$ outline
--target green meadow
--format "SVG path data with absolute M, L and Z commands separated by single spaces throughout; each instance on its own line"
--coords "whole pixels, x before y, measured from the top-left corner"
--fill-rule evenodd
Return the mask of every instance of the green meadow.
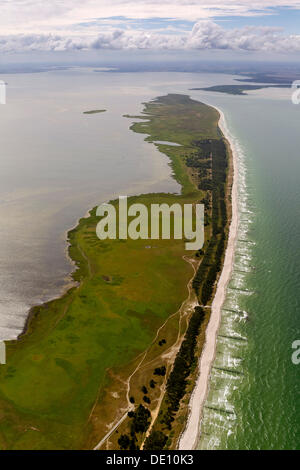
M 192 274 L 190 265 L 182 259 L 184 255 L 194 255 L 184 249 L 184 240 L 98 240 L 95 229 L 99 219 L 94 208 L 87 217 L 80 220 L 77 227 L 69 232 L 69 254 L 77 266 L 72 278 L 78 283 L 60 298 L 32 309 L 25 332 L 18 340 L 7 343 L 7 364 L 0 366 L 0 449 L 76 449 L 93 447 L 106 432 L 101 416 L 101 403 L 107 403 L 113 374 L 121 370 L 130 372 L 136 357 L 151 345 L 158 329 L 170 315 L 177 311 L 187 296 L 187 284 Z M 194 140 L 220 138 L 217 126 L 218 114 L 214 109 L 182 95 L 167 95 L 147 104 L 142 117 L 144 121 L 133 125 L 131 130 L 146 134 L 148 140 L 163 140 L 177 143 L 182 146 L 158 145 L 159 149 L 169 157 L 174 177 L 182 186 L 182 194 L 146 194 L 129 198 L 128 203 L 139 202 L 149 207 L 154 203 L 194 203 L 205 197 L 205 191 L 198 190 L 190 170 L 185 164 L 185 159 L 194 152 Z M 119 405 L 117 400 L 103 412 L 103 417 L 109 415 L 112 421 Z M 98 425 L 93 416 L 98 413 Z

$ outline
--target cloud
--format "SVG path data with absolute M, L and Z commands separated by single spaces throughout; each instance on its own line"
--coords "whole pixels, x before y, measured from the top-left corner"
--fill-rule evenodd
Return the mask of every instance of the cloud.
M 228 0 L 224 1 L 220 0 L 83 0 L 52 0 L 47 2 L 43 0 L 0 0 L 0 29 L 3 34 L 12 34 L 18 31 L 24 33 L 29 31 L 39 33 L 45 32 L 53 33 L 62 28 L 74 28 L 79 23 L 88 23 L 98 18 L 105 18 L 122 17 L 132 19 L 169 18 L 187 20 L 195 22 L 201 19 L 212 19 L 217 16 L 254 16 L 271 14 L 276 7 L 300 8 L 300 0 Z
M 0 51 L 10 53 L 27 51 L 58 51 L 108 49 L 203 50 L 218 49 L 216 50 L 300 52 L 299 35 L 288 35 L 276 28 L 250 26 L 237 29 L 226 29 L 213 22 L 214 17 L 237 16 L 252 16 L 276 14 L 275 7 L 300 8 L 300 0 L 229 0 L 225 2 L 218 0 L 84 0 L 52 0 L 48 3 L 43 0 L 0 0 Z
M 239 29 L 226 30 L 212 21 L 200 21 L 195 24 L 191 33 L 188 37 L 185 46 L 188 49 L 223 49 L 247 51 L 292 52 L 300 51 L 300 36 L 284 35 L 280 28 L 247 26 Z
M 228 30 L 209 20 L 203 20 L 197 22 L 190 32 L 182 34 L 162 34 L 158 32 L 117 29 L 90 34 L 80 35 L 74 33 L 69 35 L 61 34 L 21 34 L 0 36 L 0 52 L 45 51 L 62 51 L 103 49 L 126 50 L 134 49 L 173 50 L 223 50 L 246 51 L 287 52 L 300 52 L 300 35 L 285 35 L 279 28 L 261 27 L 250 26 Z

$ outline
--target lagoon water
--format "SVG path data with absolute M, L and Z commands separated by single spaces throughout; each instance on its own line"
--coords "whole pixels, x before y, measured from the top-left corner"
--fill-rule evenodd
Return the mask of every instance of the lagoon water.
M 139 115 L 145 101 L 166 93 L 188 93 L 194 98 L 217 106 L 223 110 L 239 151 L 240 181 L 240 231 L 232 279 L 229 287 L 218 339 L 217 354 L 212 373 L 210 390 L 204 411 L 199 448 L 300 448 L 299 366 L 293 365 L 291 358 L 293 341 L 299 339 L 300 271 L 299 243 L 300 239 L 299 138 L 300 108 L 291 104 L 287 90 L 260 91 L 244 97 L 188 90 L 193 87 L 233 83 L 233 76 L 208 74 L 156 73 L 95 73 L 87 68 L 42 73 L 6 75 L 0 77 L 8 83 L 7 106 L 0 106 L 0 133 L 1 143 L 0 166 L 0 339 L 15 338 L 22 330 L 29 307 L 59 295 L 66 285 L 71 266 L 65 255 L 65 233 L 92 206 L 120 195 L 154 191 L 179 192 L 179 186 L 171 177 L 167 158 L 162 155 L 154 144 L 144 142 L 144 136 L 128 130 L 132 121 L 123 114 Z M 87 115 L 82 113 L 92 109 L 107 109 L 106 113 Z
M 154 145 L 144 142 L 144 137 L 128 130 L 132 121 L 122 116 L 127 113 L 138 114 L 142 109 L 141 101 L 153 97 L 142 81 L 136 86 L 129 76 L 95 73 L 89 70 L 73 70 L 71 71 L 30 74 L 18 74 L 1 77 L 8 83 L 7 104 L 0 107 L 0 138 L 1 142 L 0 175 L 0 339 L 11 339 L 21 331 L 30 306 L 37 304 L 60 294 L 65 285 L 71 266 L 65 255 L 65 232 L 76 224 L 77 220 L 95 205 L 123 194 L 129 195 L 138 193 L 162 190 L 177 192 L 179 187 L 171 177 L 167 158 L 162 156 Z M 86 115 L 82 112 L 101 107 L 107 109 L 106 113 Z
M 150 74 L 95 72 L 91 69 L 74 68 L 67 70 L 56 70 L 44 73 L 1 75 L 1 79 L 7 82 L 7 104 L 0 106 L 0 280 L 0 339 L 14 339 L 22 330 L 30 307 L 59 295 L 67 285 L 72 267 L 65 255 L 66 245 L 66 231 L 75 226 L 78 219 L 86 214 L 87 210 L 105 201 L 119 196 L 159 191 L 180 192 L 180 186 L 172 179 L 167 157 L 160 153 L 156 145 L 144 141 L 145 136 L 129 131 L 132 120 L 122 116 L 126 114 L 139 115 L 145 102 L 167 92 L 184 91 L 198 83 L 204 86 L 219 79 L 211 74 L 201 80 L 191 74 L 171 74 L 164 73 Z M 105 113 L 87 115 L 82 113 L 95 109 L 107 109 Z M 232 82 L 232 77 L 224 77 L 227 81 Z

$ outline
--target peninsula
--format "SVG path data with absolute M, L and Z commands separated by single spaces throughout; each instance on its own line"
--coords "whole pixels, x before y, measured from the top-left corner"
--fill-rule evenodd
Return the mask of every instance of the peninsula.
M 168 155 L 174 178 L 181 184 L 181 194 L 145 194 L 130 197 L 128 201 L 146 204 L 201 203 L 205 204 L 205 245 L 195 253 L 185 251 L 185 240 L 156 240 L 150 243 L 143 240 L 99 240 L 96 235 L 97 217 L 95 208 L 68 233 L 69 253 L 77 268 L 72 275 L 75 285 L 61 297 L 31 310 L 24 332 L 18 339 L 7 343 L 7 365 L 0 367 L 0 449 L 175 449 L 188 420 L 190 398 L 199 375 L 198 365 L 206 340 L 206 330 L 211 318 L 211 308 L 224 262 L 232 211 L 231 198 L 233 167 L 229 144 L 218 125 L 220 114 L 216 109 L 191 99 L 185 95 L 170 94 L 146 103 L 138 122 L 131 126 L 132 131 L 147 134 L 146 141 L 155 142 L 160 151 Z

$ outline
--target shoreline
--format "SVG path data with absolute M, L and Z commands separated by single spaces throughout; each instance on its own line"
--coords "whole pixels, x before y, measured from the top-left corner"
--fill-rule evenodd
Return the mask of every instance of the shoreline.
M 203 407 L 209 391 L 211 370 L 216 355 L 217 337 L 221 321 L 222 314 L 221 310 L 225 300 L 227 287 L 230 280 L 233 268 L 236 243 L 238 232 L 239 215 L 238 212 L 238 167 L 237 150 L 229 132 L 224 114 L 220 109 L 213 105 L 220 115 L 220 119 L 218 125 L 225 138 L 229 144 L 232 156 L 233 172 L 233 180 L 231 192 L 231 200 L 232 216 L 229 231 L 228 241 L 222 271 L 217 285 L 217 289 L 211 307 L 211 316 L 205 334 L 205 344 L 198 365 L 198 376 L 189 404 L 189 414 L 186 426 L 179 440 L 178 447 L 179 450 L 187 450 L 196 449 L 199 438 L 203 411 Z
M 36 325 L 40 328 L 46 328 L 49 324 L 52 328 L 53 334 L 55 338 L 54 332 L 57 325 L 59 321 L 63 321 L 67 326 L 68 331 L 72 333 L 77 331 L 75 327 L 69 323 L 65 323 L 69 320 L 66 320 L 65 318 L 71 303 L 75 313 L 76 313 L 78 309 L 81 311 L 83 302 L 87 302 L 80 299 L 86 299 L 86 292 L 90 295 L 90 290 L 85 291 L 84 288 L 89 289 L 94 286 L 90 282 L 91 275 L 91 271 L 89 261 L 81 250 L 80 246 L 83 245 L 84 250 L 85 244 L 86 237 L 80 238 L 85 232 L 86 226 L 90 224 L 84 222 L 85 218 L 91 219 L 94 224 L 95 223 L 92 219 L 96 216 L 93 209 L 88 209 L 85 216 L 79 219 L 76 226 L 72 229 L 72 228 L 65 232 L 66 246 L 65 254 L 71 262 L 71 266 L 79 266 L 79 273 L 77 277 L 73 280 L 83 286 L 83 294 L 85 295 L 80 295 L 76 296 L 76 292 L 74 289 L 79 285 L 68 288 L 63 296 L 48 302 L 43 303 L 41 306 L 37 306 L 33 307 L 28 318 L 24 331 L 22 335 L 18 337 L 18 340 L 23 340 L 27 334 L 31 332 Z M 223 129 L 220 125 L 220 120 L 221 114 L 217 108 L 203 103 L 199 102 L 199 106 L 202 112 L 201 106 L 204 106 L 207 113 L 205 116 L 208 121 L 208 133 L 211 138 L 216 138 L 220 139 L 220 133 Z M 171 159 L 171 161 L 177 170 L 177 173 L 174 169 L 174 173 L 173 178 L 178 178 L 182 187 L 182 192 L 180 195 L 172 195 L 175 196 L 183 198 L 183 200 L 189 200 L 197 194 L 189 193 L 190 189 L 191 183 L 189 179 L 185 179 L 184 177 L 186 173 L 182 170 L 186 169 L 181 167 L 176 167 L 176 163 L 179 158 L 177 154 L 173 155 L 173 151 L 170 156 L 166 151 L 166 155 Z M 95 318 L 96 320 L 95 325 L 89 326 L 89 324 L 87 325 L 87 329 L 92 328 L 94 333 L 94 328 L 99 326 L 98 330 L 102 335 L 102 330 L 101 321 L 98 326 L 97 320 L 98 318 L 98 313 L 92 304 L 89 311 L 91 316 L 95 314 Z M 230 184 L 227 191 L 227 201 L 229 202 L 228 207 L 230 206 L 230 200 L 232 195 L 232 191 L 234 179 L 232 176 L 233 166 L 231 162 L 230 167 Z M 185 107 L 189 104 L 190 97 L 182 97 L 176 99 L 174 104 L 172 100 L 173 95 L 170 96 L 171 104 L 175 106 L 180 105 L 182 100 Z M 148 193 L 142 196 L 149 198 L 153 194 L 157 197 L 160 196 L 168 199 L 169 200 L 172 194 L 168 193 Z M 77 371 L 76 366 L 78 369 L 80 373 L 81 371 L 80 366 L 77 366 L 77 361 L 72 362 L 72 354 L 71 357 L 68 353 L 67 357 L 70 362 L 72 367 Z M 193 127 L 188 134 L 188 136 L 191 140 L 193 137 L 193 133 L 198 133 L 199 125 Z M 231 146 L 229 141 L 227 141 L 227 145 L 230 159 L 233 162 Z M 181 271 L 177 271 L 175 277 L 177 282 L 182 282 L 182 276 L 178 274 Z M 80 271 L 82 262 L 82 256 L 87 262 L 87 272 L 85 272 L 85 263 L 83 263 L 82 271 Z M 64 344 L 60 344 L 61 354 L 66 358 L 66 354 L 64 348 Z M 192 114 L 199 110 L 197 106 L 196 111 L 189 106 L 187 109 L 187 113 L 191 113 Z M 152 377 L 153 371 L 153 367 L 151 362 L 151 366 L 147 372 L 149 373 L 149 377 Z M 174 448 L 176 448 L 176 442 L 182 430 L 182 425 L 176 437 L 176 441 L 174 440 Z M 228 222 L 226 225 L 227 238 L 228 242 L 230 233 L 228 230 Z M 103 267 L 103 259 L 101 259 L 101 266 L 99 262 L 100 269 L 99 273 L 101 274 Z M 42 341 L 38 340 L 39 350 L 40 352 L 40 344 L 41 342 L 43 347 L 43 338 Z M 79 239 L 76 239 L 74 232 L 76 231 L 77 235 L 79 232 Z M 151 135 L 153 131 L 151 128 L 147 134 Z M 79 397 L 80 385 L 76 391 Z M 204 328 L 203 330 L 203 340 L 202 344 L 205 344 L 204 339 Z M 105 417 L 104 415 L 103 420 L 103 425 L 106 424 Z M 53 355 L 57 356 L 58 354 L 56 349 Z M 53 373 L 54 377 L 57 373 L 55 368 Z M 155 120 L 156 116 L 155 112 L 152 114 L 154 115 L 153 120 Z M 225 130 L 223 136 L 226 140 L 226 135 Z M 124 251 L 122 247 L 121 254 L 124 255 Z M 71 246 L 75 251 L 70 252 Z M 155 291 L 155 298 L 157 295 L 157 288 Z M 46 311 L 47 315 L 40 315 Z M 95 357 L 98 359 L 99 355 L 98 352 Z M 93 441 L 93 435 L 91 435 L 90 440 Z M 74 271 L 72 271 L 70 276 L 74 275 Z M 163 301 L 165 297 L 165 293 L 163 293 Z M 84 343 L 85 337 L 83 337 L 83 344 L 85 347 Z M 128 269 L 126 264 L 126 275 Z M 103 287 L 104 293 L 106 288 L 107 287 Z M 224 256 L 224 247 L 223 252 L 222 259 Z M 27 336 L 29 342 L 31 338 Z M 168 96 L 166 99 L 168 105 Z M 142 130 L 141 133 L 147 133 Z M 198 378 L 194 381 L 197 383 Z M 183 275 L 185 275 L 185 271 L 183 271 Z M 98 376 L 98 368 L 97 370 L 97 378 Z M 45 433 L 47 436 L 47 432 L 45 429 Z M 95 431 L 95 435 L 99 433 Z M 110 264 L 108 269 L 111 269 Z M 205 336 L 208 335 L 205 331 Z M 180 265 L 180 269 L 182 269 L 181 264 Z M 74 290 L 74 297 L 72 291 Z M 57 360 L 55 356 L 54 361 Z M 94 273 L 97 274 L 98 270 Z M 170 127 L 172 123 L 168 125 Z M 229 221 L 230 225 L 231 223 L 230 219 Z M 143 246 L 142 248 L 143 252 L 144 250 Z M 167 340 L 169 342 L 169 336 Z M 160 362 L 156 364 L 160 365 Z M 60 367 L 60 364 L 56 364 Z M 168 132 L 170 132 L 168 127 Z M 145 372 L 143 370 L 143 375 Z M 101 427 L 98 428 L 101 430 Z M 172 268 L 172 272 L 174 271 Z M 140 328 L 138 331 L 140 332 Z M 224 263 L 225 265 L 225 258 Z M 181 284 L 180 287 L 181 290 Z

